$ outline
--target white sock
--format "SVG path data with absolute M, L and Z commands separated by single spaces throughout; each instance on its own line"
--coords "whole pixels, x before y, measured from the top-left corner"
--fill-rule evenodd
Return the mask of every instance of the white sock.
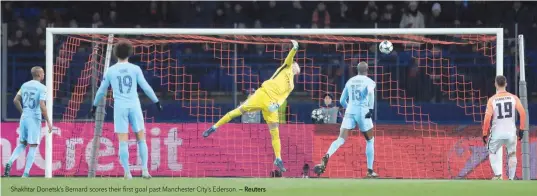
M 501 175 L 502 173 L 502 166 L 500 161 L 502 156 L 500 155 L 502 154 L 495 154 L 489 153 L 489 158 L 491 165 L 491 167 L 495 176 Z
M 327 155 L 328 153 L 330 158 L 340 146 L 344 144 L 345 141 L 346 140 L 340 137 L 337 137 L 339 138 L 335 140 L 331 145 L 327 152 Z
M 508 164 L 509 172 L 509 179 L 512 180 L 514 179 L 516 172 L 517 163 L 517 159 L 516 155 L 512 155 L 514 156 L 509 156 Z

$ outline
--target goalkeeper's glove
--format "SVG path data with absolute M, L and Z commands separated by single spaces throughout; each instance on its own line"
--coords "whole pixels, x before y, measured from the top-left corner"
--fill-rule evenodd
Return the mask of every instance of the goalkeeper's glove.
M 95 118 L 95 114 L 96 112 L 97 106 L 92 106 L 92 110 L 91 108 L 90 113 L 91 117 Z
M 524 130 L 518 129 L 517 135 L 519 140 L 522 140 L 524 135 Z
M 156 102 L 155 104 L 156 106 L 159 111 L 163 111 L 163 109 L 160 103 L 161 102 Z
M 275 112 L 279 109 L 280 105 L 277 103 L 271 103 L 268 108 L 269 112 Z
M 293 48 L 294 50 L 298 50 L 299 46 L 298 42 L 295 40 L 291 40 L 292 44 L 293 44 Z
M 487 143 L 488 135 L 486 135 L 482 137 L 483 141 L 486 146 Z
M 368 119 L 372 117 L 374 109 L 373 111 L 373 109 L 369 109 L 369 111 L 365 116 L 366 119 Z

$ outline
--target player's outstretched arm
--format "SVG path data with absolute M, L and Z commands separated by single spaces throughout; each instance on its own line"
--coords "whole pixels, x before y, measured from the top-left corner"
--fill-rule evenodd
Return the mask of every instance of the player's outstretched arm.
M 18 111 L 21 113 L 24 111 L 22 111 L 21 96 L 21 91 L 19 90 L 14 99 L 13 102 Z
M 347 108 L 347 101 L 348 97 L 347 86 L 345 86 L 341 96 L 340 99 L 340 103 L 343 108 Z
M 144 92 L 152 101 L 152 102 L 156 104 L 158 109 L 161 110 L 162 110 L 162 106 L 161 106 L 159 101 L 154 91 L 150 85 L 148 83 L 145 78 L 141 69 L 138 69 L 137 82 L 140 86 Z
M 287 56 L 285 60 L 284 66 L 291 66 L 293 64 L 293 60 L 295 55 L 298 50 L 299 46 L 298 42 L 295 40 L 291 40 L 291 41 L 293 45 L 293 47 Z

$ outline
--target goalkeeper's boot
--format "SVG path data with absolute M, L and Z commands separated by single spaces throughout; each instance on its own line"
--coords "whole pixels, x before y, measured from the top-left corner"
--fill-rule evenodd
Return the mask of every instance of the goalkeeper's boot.
M 490 180 L 503 180 L 502 177 L 502 175 L 496 175 Z
M 368 171 L 366 177 L 367 178 L 378 178 L 378 174 L 373 171 L 372 169 L 368 169 Z
M 206 138 L 217 130 L 215 129 L 217 128 L 211 127 L 210 128 L 203 132 L 203 137 Z
M 276 165 L 278 167 L 281 172 L 286 172 L 286 170 L 284 166 L 283 161 L 279 158 L 278 158 L 274 161 L 274 165 Z
M 147 179 L 149 179 L 153 177 L 149 174 L 148 170 L 143 170 L 142 173 L 142 178 Z
M 25 173 L 20 177 L 25 178 L 29 178 L 30 177 L 28 173 Z
M 10 176 L 11 164 L 7 163 L 5 166 L 4 173 L 2 177 L 8 177 Z

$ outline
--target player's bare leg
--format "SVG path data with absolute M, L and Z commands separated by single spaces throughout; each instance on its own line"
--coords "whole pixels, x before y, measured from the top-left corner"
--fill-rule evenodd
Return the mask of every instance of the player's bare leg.
M 246 112 L 242 107 L 242 106 L 239 107 L 227 113 L 214 125 L 209 128 L 203 132 L 202 136 L 205 138 L 206 138 L 217 130 L 217 128 L 221 126 L 235 118 L 241 115 Z
M 321 160 L 321 164 L 317 165 L 318 168 L 314 169 L 315 173 L 319 176 L 323 173 L 325 172 L 328 162 L 329 158 L 336 152 L 339 147 L 343 145 L 348 136 L 348 134 L 349 130 L 347 129 L 341 128 L 340 131 L 339 137 L 333 142 L 332 143 L 327 152 L 322 158 Z
M 284 166 L 283 159 L 282 161 L 281 154 L 281 144 L 279 134 L 279 123 L 268 123 L 268 126 L 270 131 L 271 137 L 271 141 L 274 152 L 276 159 L 275 157 L 274 165 L 278 167 L 281 172 L 286 172 L 286 168 Z
M 368 171 L 366 177 L 369 178 L 377 178 L 378 176 L 378 174 L 374 172 L 373 168 L 374 158 L 374 142 L 373 129 L 371 129 L 363 133 L 362 131 L 362 133 L 366 141 L 366 149 L 367 165 Z
M 128 159 L 129 159 L 128 142 L 128 133 L 117 133 L 118 138 L 119 142 L 119 156 L 120 162 L 122 166 L 124 169 L 124 177 L 127 179 L 132 179 L 132 176 L 130 172 L 129 164 Z
M 9 177 L 10 175 L 11 167 L 13 162 L 18 158 L 21 153 L 23 153 L 26 148 L 27 144 L 27 142 L 22 140 L 13 152 L 10 158 L 6 164 L 5 166 L 4 173 L 2 177 Z
M 147 164 L 148 160 L 148 150 L 146 141 L 145 134 L 144 130 L 140 130 L 140 131 L 136 133 L 137 142 L 138 148 L 138 153 L 141 158 L 142 166 L 142 178 L 146 179 L 150 179 L 152 177 L 149 173 Z

